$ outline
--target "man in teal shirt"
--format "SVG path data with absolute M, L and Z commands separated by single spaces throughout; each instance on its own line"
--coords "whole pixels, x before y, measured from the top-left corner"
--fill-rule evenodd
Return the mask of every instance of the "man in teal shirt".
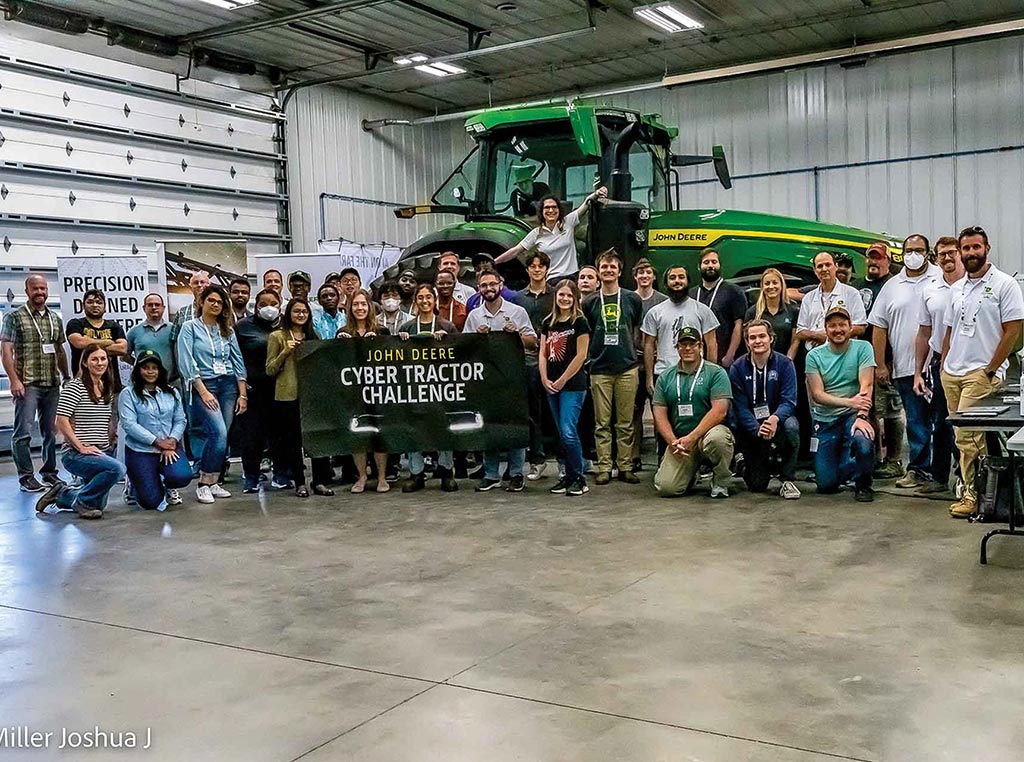
M 874 431 L 870 423 L 875 363 L 872 345 L 865 341 L 851 338 L 852 324 L 849 312 L 841 307 L 833 307 L 825 316 L 826 343 L 811 350 L 806 357 L 806 375 L 813 420 L 811 450 L 814 455 L 817 489 L 819 493 L 835 493 L 845 481 L 852 479 L 855 484 L 855 499 L 861 502 L 873 502 L 872 475 L 874 463 Z
M 708 463 L 712 469 L 711 498 L 726 498 L 731 477 L 730 466 L 734 450 L 733 434 L 725 424 L 732 396 L 731 384 L 725 369 L 703 359 L 702 335 L 695 327 L 683 327 L 677 334 L 676 346 L 679 356 L 678 364 L 661 373 L 654 390 L 652 405 L 656 430 L 668 445 L 654 480 L 654 485 L 660 496 L 671 497 L 684 494 L 690 486 L 702 461 Z

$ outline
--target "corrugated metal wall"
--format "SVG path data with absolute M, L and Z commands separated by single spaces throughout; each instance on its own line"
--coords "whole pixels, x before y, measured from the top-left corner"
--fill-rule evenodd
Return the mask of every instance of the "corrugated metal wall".
M 396 127 L 370 132 L 361 130 L 362 120 L 382 117 L 415 118 L 423 114 L 381 100 L 329 86 L 300 90 L 288 107 L 287 149 L 289 165 L 294 251 L 315 251 L 322 229 L 328 238 L 343 238 L 364 243 L 384 241 L 403 246 L 452 217 L 397 220 L 389 207 L 333 200 L 325 201 L 326 220 L 320 220 L 320 194 L 327 193 L 394 203 L 426 202 L 471 147 L 460 122 L 448 122 L 434 126 Z

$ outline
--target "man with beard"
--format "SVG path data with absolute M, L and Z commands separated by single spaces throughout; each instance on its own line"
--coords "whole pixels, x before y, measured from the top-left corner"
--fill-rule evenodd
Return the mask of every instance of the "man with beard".
M 253 314 L 247 309 L 251 293 L 251 287 L 249 281 L 244 278 L 234 278 L 229 285 L 229 297 L 233 318 L 235 323 Z
M 66 327 L 66 334 L 71 347 L 71 368 L 77 375 L 82 353 L 89 345 L 96 343 L 105 349 L 109 360 L 117 367 L 117 358 L 126 356 L 128 349 L 127 340 L 124 330 L 116 321 L 105 319 L 106 300 L 103 291 L 91 288 L 84 293 L 83 298 L 84 317 L 69 320 Z
M 719 320 L 719 326 L 716 331 L 719 364 L 726 369 L 730 367 L 740 349 L 742 342 L 742 322 L 748 306 L 744 292 L 736 286 L 725 281 L 721 276 L 721 267 L 718 251 L 708 248 L 701 253 L 700 265 L 702 282 L 696 295 L 697 301 L 708 306 Z
M 440 255 L 437 266 L 438 272 L 449 272 L 453 277 L 455 282 L 454 291 L 454 298 L 463 305 L 467 304 L 468 300 L 476 293 L 473 288 L 461 282 L 459 279 L 461 272 L 461 262 L 457 254 L 452 251 L 446 251 Z
M 402 306 L 402 310 L 410 314 L 414 313 L 414 296 L 416 287 L 418 283 L 414 270 L 406 269 L 401 272 L 397 281 L 400 290 Z
M 337 335 L 338 331 L 346 325 L 346 314 L 339 309 L 340 299 L 340 293 L 336 287 L 325 282 L 317 291 L 317 301 L 322 309 L 313 313 L 313 328 L 318 338 L 325 340 L 334 339 Z
M 1024 298 L 1015 279 L 988 262 L 990 247 L 987 234 L 981 227 L 969 227 L 960 232 L 958 240 L 966 276 L 952 287 L 949 304 L 944 315 L 945 333 L 942 350 L 942 385 L 945 391 L 950 415 L 975 404 L 1002 385 L 1008 363 L 1007 358 L 1018 340 L 1024 318 Z M 956 428 L 955 441 L 960 453 L 960 464 L 964 487 L 964 496 L 949 509 L 954 518 L 967 518 L 976 512 L 975 478 L 978 460 L 986 452 L 984 433 Z
M 644 348 L 643 353 L 648 394 L 653 395 L 657 376 L 674 365 L 677 355 L 676 338 L 683 327 L 695 327 L 703 338 L 706 348 L 703 355 L 707 362 L 716 363 L 718 356 L 716 333 L 720 322 L 710 308 L 698 301 L 689 298 L 688 274 L 684 266 L 678 265 L 667 268 L 664 278 L 665 292 L 668 299 L 652 308 L 643 319 L 641 330 L 644 336 Z
M 478 277 L 478 288 L 484 302 L 468 314 L 463 333 L 485 333 L 501 331 L 519 334 L 525 350 L 536 351 L 538 340 L 527 313 L 523 308 L 503 298 L 501 294 L 503 283 L 502 277 L 492 268 L 488 267 L 481 270 Z M 488 491 L 501 485 L 499 474 L 501 450 L 487 450 L 484 455 L 484 476 L 476 487 L 476 491 Z M 511 480 L 506 490 L 512 492 L 521 492 L 524 488 L 524 469 L 526 448 L 508 449 L 508 470 Z
M 296 298 L 308 301 L 312 283 L 310 275 L 304 271 L 299 270 L 289 274 L 288 279 L 288 290 L 290 298 Z
M 947 491 L 952 459 L 960 460 L 955 453 L 953 427 L 949 422 L 947 400 L 940 380 L 942 343 L 945 333 L 944 316 L 950 300 L 953 286 L 965 276 L 957 238 L 945 236 L 938 239 L 935 249 L 936 260 L 942 275 L 926 287 L 923 294 L 916 345 L 916 361 L 913 390 L 929 404 L 932 410 L 932 483 L 920 488 L 916 494 L 928 494 Z
M 818 494 L 836 493 L 845 481 L 853 479 L 855 486 L 855 499 L 859 502 L 873 502 L 872 471 L 874 456 L 874 431 L 869 420 L 875 364 L 871 345 L 862 340 L 852 339 L 853 327 L 849 311 L 842 307 L 832 307 L 825 315 L 826 343 L 811 350 L 806 358 L 806 379 L 813 415 L 811 450 L 813 454 Z
M 931 426 L 932 412 L 929 402 L 914 392 L 913 385 L 916 357 L 916 343 L 922 299 L 926 289 L 941 273 L 940 269 L 928 261 L 930 247 L 927 238 L 920 233 L 907 237 L 903 244 L 904 268 L 897 274 L 888 279 L 874 300 L 869 318 L 876 366 L 875 370 L 876 406 L 879 396 L 876 389 L 881 385 L 896 389 L 906 413 L 906 426 L 909 443 L 909 461 L 906 473 L 896 481 L 896 487 L 911 488 L 928 484 L 931 467 Z

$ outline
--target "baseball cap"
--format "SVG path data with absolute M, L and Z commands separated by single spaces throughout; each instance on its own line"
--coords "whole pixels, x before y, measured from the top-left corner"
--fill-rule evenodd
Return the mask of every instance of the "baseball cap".
M 642 269 L 650 268 L 650 269 L 654 270 L 654 267 L 650 260 L 646 258 L 640 258 L 634 265 L 632 269 L 633 274 Z
M 137 354 L 135 360 L 133 367 L 138 367 L 144 363 L 149 362 L 155 362 L 160 368 L 164 367 L 160 356 L 155 350 L 147 349 Z
M 685 341 L 692 341 L 699 342 L 703 339 L 697 328 L 691 326 L 687 326 L 680 329 L 677 334 L 677 343 Z
M 851 320 L 851 314 L 844 308 L 836 305 L 828 310 L 825 316 L 825 323 L 831 318 L 835 316 L 840 316 L 846 318 L 847 320 Z
M 347 275 L 355 275 L 361 279 L 361 277 L 357 269 L 350 267 L 345 267 L 339 274 L 339 278 L 343 278 Z
M 290 283 L 295 280 L 305 281 L 307 284 L 312 285 L 312 281 L 310 276 L 306 271 L 298 270 L 289 274 L 286 282 Z
M 889 259 L 889 247 L 884 243 L 873 243 L 868 248 L 865 255 L 867 259 Z

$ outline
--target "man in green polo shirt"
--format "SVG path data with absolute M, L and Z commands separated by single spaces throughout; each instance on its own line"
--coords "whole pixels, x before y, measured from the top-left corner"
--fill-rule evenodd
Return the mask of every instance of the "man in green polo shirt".
M 703 358 L 702 336 L 696 328 L 684 327 L 678 332 L 676 345 L 680 362 L 659 375 L 653 397 L 653 410 L 656 430 L 667 444 L 667 449 L 654 479 L 655 487 L 661 497 L 672 497 L 684 494 L 690 486 L 702 461 L 708 463 L 712 469 L 711 498 L 726 498 L 731 477 L 730 466 L 734 450 L 733 436 L 726 424 L 732 393 L 729 377 L 725 370 Z

